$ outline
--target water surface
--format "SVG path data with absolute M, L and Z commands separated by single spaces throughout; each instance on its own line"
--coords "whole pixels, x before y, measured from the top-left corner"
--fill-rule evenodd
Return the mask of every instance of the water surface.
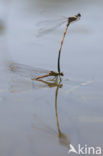
M 59 0 L 53 1 L 40 0 L 12 1 L 0 0 L 0 76 L 0 155 L 5 156 L 30 156 L 53 155 L 57 156 L 68 155 L 69 144 L 73 144 L 76 148 L 78 144 L 85 145 L 85 144 L 89 145 L 102 146 L 103 144 L 102 134 L 103 130 L 103 76 L 102 67 L 103 69 L 102 53 L 103 49 L 102 42 L 103 38 L 102 31 L 103 26 L 102 13 L 103 7 L 102 0 L 96 1 L 98 0 L 84 1 L 80 0 L 64 1 Z M 81 20 L 76 23 L 73 23 L 70 27 L 63 46 L 61 58 L 61 70 L 65 73 L 62 82 L 63 86 L 59 88 L 57 86 L 51 87 L 44 83 L 31 80 L 30 69 L 38 67 L 50 70 L 56 70 L 57 66 L 57 62 L 58 50 L 65 26 L 55 30 L 50 34 L 46 34 L 40 37 L 37 37 L 39 26 L 36 24 L 41 21 L 63 16 L 71 16 L 77 14 L 79 11 L 82 15 Z M 19 72 L 10 71 L 8 64 L 13 61 L 19 64 L 21 68 L 25 69 L 24 75 Z M 30 65 L 30 68 L 26 67 Z

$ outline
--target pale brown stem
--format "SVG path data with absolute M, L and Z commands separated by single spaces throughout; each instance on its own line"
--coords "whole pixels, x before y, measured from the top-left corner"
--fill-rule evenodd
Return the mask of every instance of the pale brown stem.
M 59 50 L 58 61 L 58 73 L 60 73 L 60 61 L 61 51 L 63 44 L 65 36 L 67 32 L 68 28 L 70 24 L 69 20 L 68 22 L 64 32 L 63 37 L 61 41 Z

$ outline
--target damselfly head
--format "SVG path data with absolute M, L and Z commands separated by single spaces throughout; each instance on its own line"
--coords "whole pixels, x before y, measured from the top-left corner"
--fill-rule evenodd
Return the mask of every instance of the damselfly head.
M 78 18 L 76 19 L 79 20 L 81 16 L 81 14 L 79 13 L 74 17 Z
M 59 74 L 62 76 L 64 76 L 64 73 L 62 72 Z
M 79 13 L 75 16 L 80 17 L 81 17 L 81 14 Z

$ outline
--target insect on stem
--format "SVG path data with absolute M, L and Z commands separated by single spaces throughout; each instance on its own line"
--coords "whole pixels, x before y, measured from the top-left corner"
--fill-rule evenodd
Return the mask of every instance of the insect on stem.
M 38 80 L 42 78 L 53 76 L 56 77 L 65 75 L 61 72 L 62 73 L 59 73 L 54 71 L 50 71 L 49 73 L 45 75 L 39 76 L 33 79 L 34 80 Z
M 68 19 L 66 27 L 61 41 L 59 50 L 58 59 L 58 73 L 62 72 L 60 70 L 60 62 L 61 50 L 63 45 L 64 39 L 68 29 L 69 25 L 73 22 L 78 20 L 81 16 L 81 14 L 79 12 L 78 14 L 72 17 L 68 17 Z

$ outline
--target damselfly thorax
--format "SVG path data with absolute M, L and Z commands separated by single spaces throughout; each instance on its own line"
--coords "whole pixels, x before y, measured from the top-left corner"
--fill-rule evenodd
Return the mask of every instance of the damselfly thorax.
M 68 17 L 68 23 L 70 23 L 76 21 L 80 19 L 81 15 L 79 12 L 78 14 L 72 17 Z

